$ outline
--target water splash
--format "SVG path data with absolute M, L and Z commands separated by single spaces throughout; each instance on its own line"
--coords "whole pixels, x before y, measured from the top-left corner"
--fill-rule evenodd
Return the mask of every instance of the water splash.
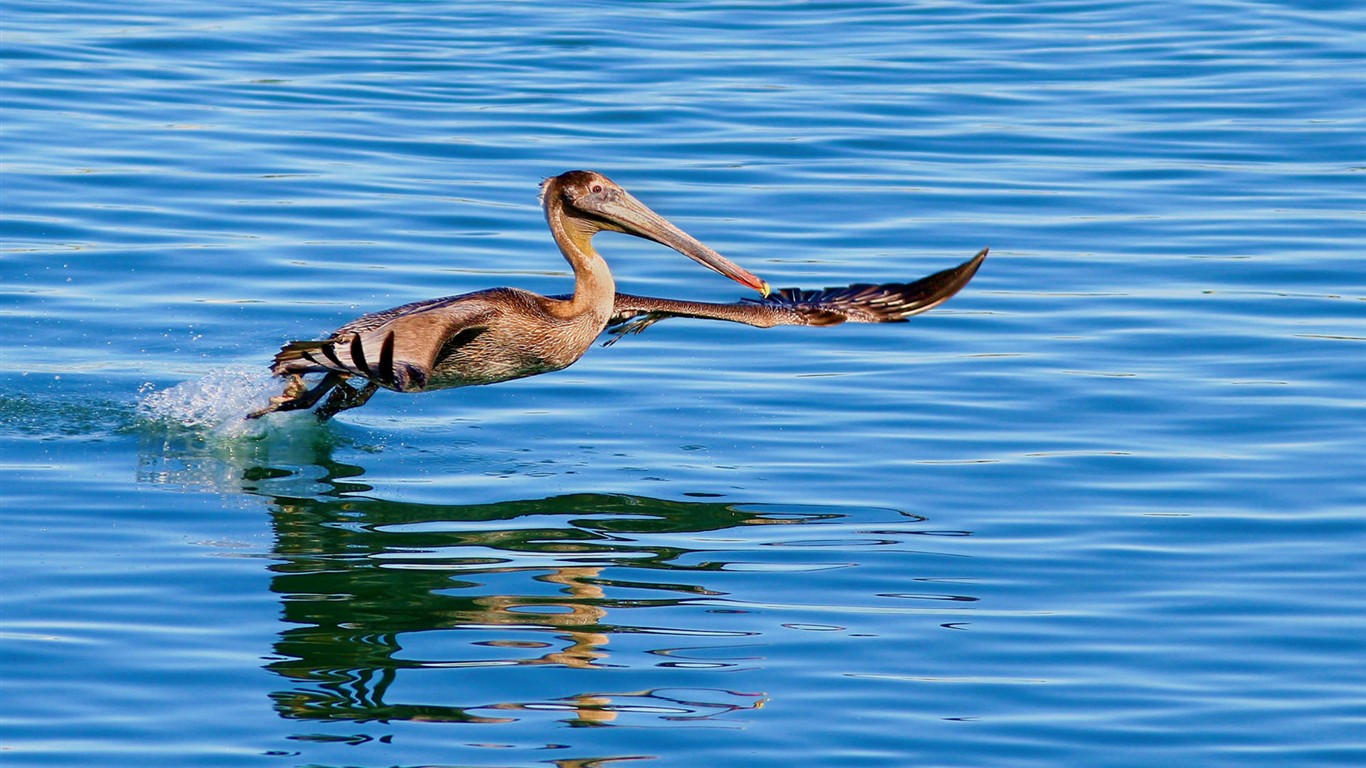
M 262 435 L 264 429 L 261 423 L 247 420 L 246 414 L 266 404 L 270 396 L 279 394 L 280 384 L 266 372 L 255 369 L 226 368 L 213 371 L 197 380 L 184 382 L 159 391 L 149 384 L 143 386 L 138 407 L 139 415 L 145 420 L 169 426 L 207 431 L 222 437 Z
M 213 491 L 236 495 L 259 484 L 263 477 L 273 477 L 300 493 L 311 493 L 317 474 L 323 474 L 337 441 L 331 430 L 321 427 L 311 413 L 303 411 L 247 421 L 246 414 L 267 404 L 269 397 L 280 392 L 280 382 L 257 368 L 225 368 L 214 370 L 200 378 L 157 390 L 149 383 L 141 388 L 137 411 L 142 423 L 139 432 L 138 482 L 174 490 Z

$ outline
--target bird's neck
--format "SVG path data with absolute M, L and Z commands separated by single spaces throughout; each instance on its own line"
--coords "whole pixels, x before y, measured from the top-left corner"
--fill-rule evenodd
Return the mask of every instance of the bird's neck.
M 591 239 L 597 229 L 585 222 L 566 215 L 557 204 L 547 205 L 546 215 L 553 236 L 562 253 L 573 269 L 575 277 L 575 289 L 572 299 L 562 305 L 565 317 L 589 316 L 605 325 L 606 321 L 612 310 L 615 293 L 615 284 L 608 265 L 592 246 Z

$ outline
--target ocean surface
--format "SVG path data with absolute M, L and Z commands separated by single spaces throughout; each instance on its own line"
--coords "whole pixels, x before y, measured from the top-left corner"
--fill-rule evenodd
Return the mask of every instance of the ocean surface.
M 1359 2 L 505 2 L 4 0 L 0 13 L 0 323 L 0 765 L 9 766 L 525 767 L 700 766 L 1363 766 L 1366 756 L 1366 10 Z M 303 413 L 242 420 L 279 390 L 265 366 L 284 340 L 315 338 L 366 311 L 499 285 L 563 294 L 573 283 L 536 202 L 541 179 L 577 167 L 602 171 L 693 235 L 782 288 L 912 280 L 992 249 L 977 278 L 951 302 L 906 324 L 770 329 L 671 319 L 556 373 L 493 386 L 376 398 L 322 426 Z M 746 290 L 653 243 L 608 233 L 596 241 L 626 293 L 736 301 Z

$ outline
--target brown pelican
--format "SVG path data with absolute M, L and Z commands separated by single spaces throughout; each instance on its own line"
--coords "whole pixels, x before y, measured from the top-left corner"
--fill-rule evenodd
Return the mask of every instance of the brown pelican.
M 784 289 L 771 295 L 768 284 L 682 232 L 599 173 L 573 170 L 542 183 L 541 198 L 552 233 L 575 274 L 575 294 L 545 297 L 512 288 L 499 288 L 409 304 L 364 316 L 343 326 L 323 341 L 291 341 L 275 356 L 272 372 L 288 380 L 283 394 L 246 418 L 257 418 L 271 412 L 310 408 L 331 392 L 315 413 L 321 422 L 343 410 L 363 405 L 381 386 L 403 393 L 493 383 L 561 369 L 575 362 L 605 329 L 614 334 L 608 345 L 672 316 L 731 321 L 764 328 L 779 325 L 829 326 L 845 322 L 899 322 L 942 304 L 969 283 L 987 254 L 986 248 L 965 263 L 910 283 L 860 284 L 821 290 Z M 729 304 L 683 301 L 616 293 L 608 266 L 590 245 L 593 234 L 603 230 L 623 232 L 660 242 L 761 293 L 763 297 Z M 326 374 L 311 390 L 302 377 L 312 372 Z M 353 376 L 366 382 L 359 391 L 345 382 Z
M 404 393 L 499 382 L 566 368 L 583 355 L 613 316 L 615 284 L 607 264 L 591 245 L 592 236 L 605 229 L 657 241 L 767 296 L 769 285 L 677 228 L 604 176 L 591 171 L 570 171 L 542 182 L 541 200 L 552 235 L 576 276 L 572 296 L 546 297 L 514 288 L 500 288 L 413 303 L 363 316 L 341 327 L 325 340 L 288 342 L 275 357 L 271 372 L 288 380 L 283 393 L 246 418 L 257 418 L 271 412 L 312 408 L 324 395 L 331 394 L 315 415 L 324 421 L 342 410 L 363 405 L 380 386 Z M 310 389 L 302 377 L 315 372 L 326 375 Z M 367 382 L 358 390 L 345 383 L 354 376 Z

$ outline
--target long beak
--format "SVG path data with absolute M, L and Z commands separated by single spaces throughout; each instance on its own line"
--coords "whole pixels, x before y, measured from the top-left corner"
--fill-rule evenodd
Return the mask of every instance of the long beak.
M 630 195 L 623 191 L 609 210 L 601 212 L 626 233 L 654 241 L 669 247 L 707 267 L 758 292 L 766 298 L 771 292 L 769 284 L 752 273 L 729 260 L 686 233 Z

